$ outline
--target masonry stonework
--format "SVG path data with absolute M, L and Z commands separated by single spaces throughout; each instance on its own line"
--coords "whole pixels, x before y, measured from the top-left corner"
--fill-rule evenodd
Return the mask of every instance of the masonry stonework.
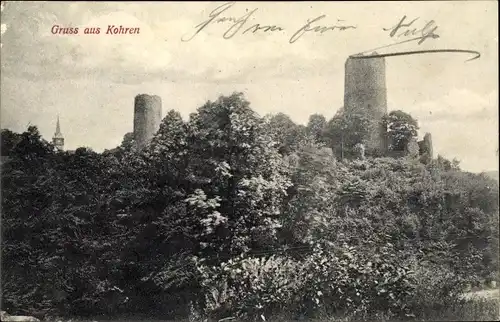
M 381 153 L 379 154 L 391 157 L 418 157 L 419 155 L 427 161 L 433 158 L 433 151 L 431 135 L 427 132 L 422 141 L 411 140 L 406 148 L 401 151 L 389 151 L 388 143 L 387 126 L 384 121 L 384 116 L 388 113 L 387 102 L 386 73 L 385 68 L 385 59 L 382 57 L 365 58 L 361 57 L 349 57 L 345 64 L 345 80 L 344 103 L 344 110 L 348 116 L 354 114 L 363 116 L 369 122 L 369 129 L 367 137 L 362 139 L 365 143 L 367 152 L 373 155 L 375 150 Z
M 158 130 L 161 122 L 162 101 L 160 97 L 155 95 L 141 94 L 135 97 L 134 108 L 134 138 L 137 148 L 141 149 L 147 145 Z
M 386 129 L 383 123 L 383 118 L 387 111 L 387 96 L 385 66 L 385 58 L 363 58 L 349 57 L 345 64 L 345 80 L 344 103 L 344 109 L 347 114 L 352 113 L 361 113 L 365 115 L 369 121 L 370 125 L 369 137 L 365 138 L 367 151 L 371 151 L 375 149 L 385 153 L 387 149 Z

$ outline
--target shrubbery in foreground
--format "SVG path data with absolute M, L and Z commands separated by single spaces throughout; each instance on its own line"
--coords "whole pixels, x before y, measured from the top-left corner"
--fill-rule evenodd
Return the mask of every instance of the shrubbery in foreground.
M 439 157 L 425 165 L 414 159 L 371 158 L 337 161 L 319 128 L 326 122 L 318 117 L 306 127 L 296 125 L 285 117 L 266 119 L 255 114 L 241 95 L 235 94 L 204 105 L 185 122 L 176 111 L 168 112 L 153 142 L 143 151 L 135 151 L 130 139 L 117 149 L 99 154 L 83 147 L 72 153 L 55 153 L 34 127 L 21 134 L 2 131 L 2 154 L 9 157 L 2 165 L 2 305 L 9 313 L 86 315 L 155 314 L 164 318 L 187 317 L 191 309 L 203 316 L 260 319 L 287 312 L 290 317 L 341 316 L 355 320 L 379 318 L 404 319 L 431 319 L 433 312 L 461 316 L 459 306 L 469 307 L 469 317 L 481 302 L 464 302 L 458 298 L 467 283 L 483 280 L 498 280 L 498 183 L 484 176 L 462 172 L 453 164 Z
M 271 316 L 274 312 L 287 311 L 300 315 L 312 315 L 321 308 L 327 308 L 332 311 L 360 317 L 368 317 L 379 311 L 387 312 L 396 316 L 412 316 L 411 308 L 407 305 L 414 292 L 415 282 L 409 267 L 405 267 L 392 248 L 388 246 L 379 249 L 375 256 L 368 256 L 354 247 L 322 247 L 318 245 L 301 260 L 282 256 L 273 256 L 266 258 L 246 258 L 231 260 L 216 267 L 205 266 L 201 262 L 198 267 L 202 280 L 204 298 L 202 302 L 205 314 L 219 318 L 234 316 L 242 318 L 263 318 Z

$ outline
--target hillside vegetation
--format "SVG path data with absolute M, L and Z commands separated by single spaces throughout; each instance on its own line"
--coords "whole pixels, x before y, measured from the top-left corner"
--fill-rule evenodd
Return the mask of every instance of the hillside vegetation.
M 80 316 L 138 314 L 173 319 L 195 317 L 216 319 L 234 317 L 241 320 L 268 319 L 286 315 L 286 320 L 302 317 L 340 316 L 349 319 L 434 319 L 438 311 L 444 319 L 468 317 L 454 310 L 471 304 L 460 297 L 466 285 L 498 280 L 498 182 L 484 175 L 462 172 L 457 164 L 441 157 L 426 161 L 416 158 L 386 158 L 356 153 L 356 145 L 362 142 L 362 135 L 345 125 L 343 160 L 338 157 L 338 122 L 315 114 L 307 126 L 296 125 L 284 114 L 263 117 L 257 116 L 240 93 L 205 103 L 185 121 L 173 110 L 166 115 L 156 136 L 146 149 L 137 152 L 130 136 L 116 149 L 102 153 L 79 147 L 74 153 L 56 152 L 32 126 L 24 134 L 2 130 L 2 156 L 7 157 L 2 164 L 2 308 L 12 314 Z M 490 302 L 482 316 L 473 313 L 471 319 L 487 319 L 497 312 Z

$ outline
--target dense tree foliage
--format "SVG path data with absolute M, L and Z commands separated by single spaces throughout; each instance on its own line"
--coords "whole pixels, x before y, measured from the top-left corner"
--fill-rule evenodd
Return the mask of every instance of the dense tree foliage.
M 325 128 L 323 141 L 332 148 L 335 154 L 339 159 L 352 158 L 356 155 L 355 148 L 357 144 L 365 144 L 370 131 L 371 125 L 368 118 L 360 112 L 346 113 L 342 107 L 328 123 Z
M 185 121 L 176 110 L 168 112 L 150 144 L 140 151 L 135 149 L 132 134 L 126 135 L 121 146 L 101 154 L 82 147 L 73 152 L 58 152 L 32 127 L 20 134 L 2 130 L 2 304 L 9 312 L 85 314 L 132 312 L 157 313 L 170 318 L 185 316 L 194 311 L 214 317 L 237 316 L 243 318 L 265 317 L 275 311 L 284 310 L 297 314 L 313 314 L 322 308 L 363 318 L 385 311 L 400 318 L 415 315 L 424 292 L 440 294 L 442 300 L 458 292 L 464 281 L 498 280 L 498 182 L 485 176 L 461 171 L 457 163 L 439 157 L 424 165 L 416 159 L 368 158 L 348 161 L 339 157 L 337 149 L 341 143 L 344 155 L 364 140 L 363 117 L 345 119 L 341 113 L 328 122 L 320 115 L 311 116 L 308 126 L 297 125 L 283 114 L 260 118 L 241 94 L 237 93 L 203 105 Z M 437 288 L 425 291 L 430 282 Z
M 400 151 L 406 150 L 405 149 L 412 138 L 416 138 L 418 134 L 418 123 L 411 115 L 399 110 L 391 111 L 384 119 L 385 124 L 386 122 L 389 144 L 389 150 Z
M 310 116 L 306 129 L 307 133 L 317 142 L 323 142 L 324 140 L 324 133 L 326 129 L 327 123 L 326 118 L 322 115 L 318 114 L 314 114 Z
M 302 145 L 313 140 L 309 134 L 306 127 L 302 125 L 295 124 L 286 114 L 280 113 L 274 115 L 268 115 L 264 118 L 267 125 L 267 131 L 271 138 L 276 142 L 279 153 L 283 155 L 287 155 L 297 150 Z

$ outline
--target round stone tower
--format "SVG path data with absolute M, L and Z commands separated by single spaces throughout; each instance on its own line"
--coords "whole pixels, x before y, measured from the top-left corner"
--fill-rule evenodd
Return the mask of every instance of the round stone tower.
M 161 113 L 162 107 L 161 98 L 155 95 L 142 94 L 135 96 L 134 111 L 134 138 L 137 148 L 141 149 L 148 144 L 158 130 L 161 122 Z
M 387 112 L 387 97 L 385 67 L 385 60 L 383 57 L 379 58 L 365 58 L 361 57 L 349 57 L 345 64 L 345 81 L 344 104 L 344 109 L 347 114 L 352 113 L 361 114 L 366 116 L 370 122 L 370 135 L 366 139 L 366 146 L 367 150 L 380 150 L 383 154 L 387 149 L 387 141 L 386 128 L 383 123 L 383 117 Z

